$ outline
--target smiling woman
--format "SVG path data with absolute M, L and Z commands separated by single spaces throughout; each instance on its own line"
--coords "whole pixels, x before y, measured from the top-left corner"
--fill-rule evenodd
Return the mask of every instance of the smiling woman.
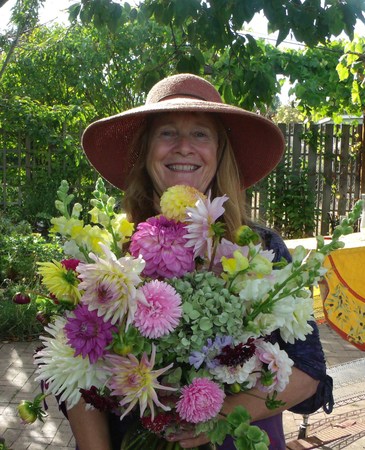
M 240 108 L 223 103 L 219 94 L 212 84 L 200 77 L 190 74 L 179 74 L 162 79 L 151 90 L 144 105 L 92 123 L 84 132 L 82 142 L 85 153 L 91 163 L 105 179 L 124 191 L 123 205 L 129 220 L 135 223 L 137 230 L 128 249 L 132 256 L 148 262 L 146 275 L 154 279 L 169 277 L 172 266 L 175 270 L 192 271 L 190 253 L 206 245 L 210 238 L 210 224 L 219 217 L 224 224 L 225 236 L 233 242 L 237 231 L 242 224 L 250 223 L 246 216 L 243 190 L 254 184 L 271 172 L 281 159 L 284 151 L 284 140 L 279 128 L 266 118 Z M 295 363 L 288 386 L 279 394 L 283 405 L 274 411 L 268 409 L 260 397 L 260 391 L 255 387 L 250 390 L 251 396 L 241 392 L 218 399 L 215 405 L 223 415 L 229 414 L 239 405 L 246 407 L 255 424 L 270 436 L 270 450 L 285 450 L 281 411 L 296 405 L 298 412 L 309 413 L 332 401 L 330 381 L 326 375 L 324 358 L 315 324 L 311 324 L 315 331 L 304 342 L 298 339 L 292 344 L 283 342 L 273 333 L 266 338 L 275 340 L 278 349 L 286 350 Z M 102 414 L 98 411 L 85 411 L 83 401 L 69 409 L 68 416 L 80 450 L 120 449 L 120 439 L 125 440 L 129 422 L 114 420 L 112 414 Z M 169 206 L 168 194 L 171 189 L 183 189 L 188 191 L 197 188 L 202 196 L 214 199 L 198 227 L 202 237 L 196 247 L 185 246 L 181 252 L 179 242 L 187 237 L 184 224 L 164 217 Z M 166 438 L 181 448 L 194 448 L 210 443 L 207 435 L 196 431 L 194 426 L 182 426 Z M 194 419 L 217 410 L 205 407 L 215 397 L 209 382 L 196 379 L 186 393 L 188 405 L 197 392 L 200 407 L 194 412 Z M 272 250 L 276 261 L 286 258 L 290 261 L 290 255 L 281 238 L 272 231 L 252 224 L 268 250 Z M 174 299 L 159 293 L 159 304 L 153 305 L 154 314 Z M 218 449 L 232 450 L 236 447 L 229 436 Z M 148 321 L 138 316 L 137 320 L 143 328 L 148 327 Z M 183 414 L 192 412 L 180 402 L 178 408 Z M 213 281 L 216 277 L 203 267 L 203 274 Z M 202 328 L 211 326 L 207 316 L 202 322 Z M 217 301 L 225 303 L 224 292 L 218 294 Z M 230 257 L 235 248 L 230 248 L 226 257 Z M 239 362 L 244 355 L 240 354 L 234 360 Z M 225 206 L 216 203 L 218 196 Z M 309 403 L 302 407 L 301 403 L 308 399 Z M 198 229 L 193 223 L 191 233 Z M 209 302 L 203 295 L 202 303 Z M 194 285 L 193 290 L 201 291 Z
M 175 184 L 182 184 L 192 186 L 202 192 L 206 192 L 216 172 L 217 166 L 217 158 L 218 138 L 215 121 L 207 115 L 196 113 L 187 114 L 183 113 L 172 113 L 159 116 L 153 120 L 151 128 L 150 150 L 147 159 L 147 170 L 152 180 L 156 190 L 160 195 L 169 187 Z

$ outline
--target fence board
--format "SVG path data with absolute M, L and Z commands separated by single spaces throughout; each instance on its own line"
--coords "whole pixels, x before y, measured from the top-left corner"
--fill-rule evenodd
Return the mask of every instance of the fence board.
M 350 129 L 350 125 L 343 125 L 342 129 L 341 138 L 340 148 L 339 163 L 339 176 L 338 199 L 338 215 L 345 215 L 346 213 L 347 202 L 348 186 L 349 152 Z

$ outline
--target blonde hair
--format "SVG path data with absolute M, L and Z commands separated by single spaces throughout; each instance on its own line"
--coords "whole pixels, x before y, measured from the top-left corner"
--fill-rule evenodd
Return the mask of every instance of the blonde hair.
M 227 133 L 217 115 L 210 113 L 215 119 L 217 125 L 218 137 L 218 150 L 217 154 L 218 164 L 216 173 L 209 187 L 212 192 L 212 198 L 226 194 L 229 200 L 224 204 L 225 210 L 223 218 L 227 228 L 226 234 L 228 239 L 233 239 L 234 232 L 241 225 L 247 222 L 245 211 L 245 201 L 241 186 L 242 182 L 233 151 Z M 154 186 L 146 168 L 147 156 L 149 150 L 150 128 L 150 120 L 147 119 L 137 135 L 131 148 L 130 158 L 135 161 L 127 181 L 127 187 L 124 198 L 124 208 L 130 220 L 137 224 L 156 214 L 153 204 Z

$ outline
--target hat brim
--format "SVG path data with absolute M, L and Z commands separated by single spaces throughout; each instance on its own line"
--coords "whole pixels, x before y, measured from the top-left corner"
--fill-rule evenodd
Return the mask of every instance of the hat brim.
M 169 112 L 190 112 L 213 113 L 218 116 L 226 129 L 242 179 L 242 187 L 246 189 L 259 181 L 270 173 L 280 161 L 284 152 L 285 142 L 283 135 L 280 130 L 274 123 L 262 116 L 231 105 L 187 98 L 175 98 L 156 103 L 144 105 L 110 117 L 96 121 L 86 128 L 82 137 L 82 145 L 89 161 L 102 176 L 113 185 L 123 190 L 126 188 L 126 181 L 133 164 L 130 157 L 132 144 L 136 134 L 148 115 L 156 113 Z

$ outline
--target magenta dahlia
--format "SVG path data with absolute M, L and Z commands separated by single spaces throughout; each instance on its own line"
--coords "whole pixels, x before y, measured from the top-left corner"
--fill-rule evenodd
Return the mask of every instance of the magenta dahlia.
M 89 357 L 90 363 L 94 364 L 98 359 L 104 355 L 106 347 L 112 342 L 113 338 L 112 333 L 118 329 L 109 321 L 104 321 L 103 317 L 98 317 L 97 309 L 90 311 L 86 305 L 80 303 L 75 309 L 72 314 L 67 318 L 67 322 L 64 328 L 68 343 L 71 347 L 75 349 L 75 357 L 81 354 L 83 358 Z
M 143 295 L 141 300 L 137 303 L 137 310 L 134 317 L 134 324 L 143 336 L 150 338 L 158 338 L 171 332 L 177 326 L 182 315 L 181 298 L 174 288 L 165 282 L 157 280 L 154 280 L 143 285 L 140 289 Z
M 176 409 L 182 419 L 192 423 L 196 423 L 205 422 L 213 418 L 218 414 L 222 407 L 225 396 L 225 394 L 218 384 L 207 378 L 195 378 L 190 385 L 183 387 L 180 398 L 176 405 Z
M 146 277 L 157 278 L 162 277 L 167 278 L 180 277 L 194 269 L 194 258 L 192 248 L 185 248 L 187 241 L 184 237 L 186 233 L 186 229 L 183 224 L 167 218 L 161 215 L 161 216 L 149 218 L 146 222 L 140 223 L 131 240 L 130 251 L 134 257 L 142 256 L 146 264 L 143 273 Z

